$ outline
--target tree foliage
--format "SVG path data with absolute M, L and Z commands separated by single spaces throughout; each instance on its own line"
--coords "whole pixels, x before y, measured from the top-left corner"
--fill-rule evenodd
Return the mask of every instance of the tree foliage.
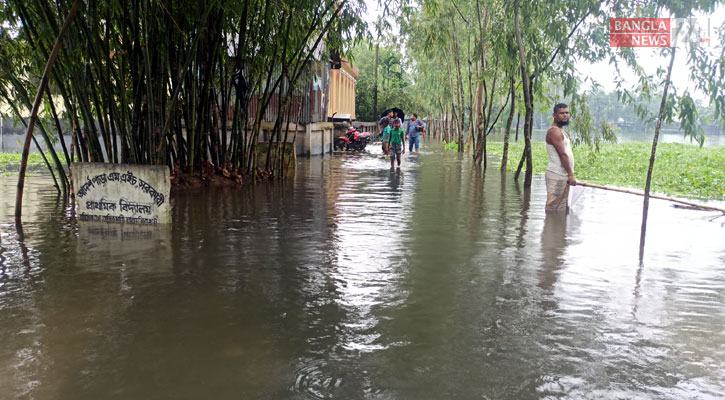
M 319 64 L 341 55 L 345 56 L 366 28 L 360 17 L 365 8 L 360 0 L 246 0 L 242 1 L 140 0 L 101 0 L 83 7 L 62 41 L 63 46 L 52 72 L 46 100 L 48 109 L 57 104 L 49 99 L 59 99 L 62 106 L 51 116 L 55 123 L 41 123 L 41 130 L 62 140 L 62 126 L 71 126 L 74 139 L 65 152 L 66 164 L 73 160 L 121 163 L 167 164 L 175 171 L 192 174 L 201 172 L 204 164 L 235 173 L 254 173 L 259 168 L 272 172 L 281 172 L 284 160 L 268 157 L 267 165 L 257 166 L 256 158 L 265 111 L 274 106 L 278 116 L 272 129 L 268 129 L 270 143 L 283 143 L 287 122 L 298 121 L 299 115 L 290 115 L 301 94 L 299 88 L 320 73 Z M 68 13 L 71 0 L 6 0 L 0 11 L 0 21 L 7 29 L 0 30 L 0 97 L 11 106 L 16 117 L 23 118 L 58 32 L 60 20 Z
M 485 138 L 495 125 L 509 120 L 511 104 L 525 112 L 525 138 L 530 139 L 536 105 L 545 104 L 544 115 L 557 102 L 570 103 L 573 113 L 573 134 L 577 143 L 595 146 L 602 140 L 615 140 L 611 120 L 600 117 L 600 96 L 595 85 L 592 91 L 582 90 L 583 80 L 593 79 L 584 71 L 577 71 L 576 65 L 581 61 L 609 63 L 612 67 L 619 104 L 625 104 L 626 121 L 634 126 L 639 122 L 630 116 L 634 110 L 637 119 L 646 123 L 640 127 L 654 127 L 659 107 L 658 94 L 662 93 L 667 70 L 663 66 L 653 75 L 642 65 L 650 60 L 641 56 L 640 49 L 609 47 L 609 17 L 683 17 L 710 12 L 722 1 L 670 1 L 658 0 L 639 2 L 584 0 L 570 1 L 426 0 L 402 23 L 417 89 L 425 93 L 424 106 L 439 122 L 434 128 L 444 141 L 464 141 L 472 145 L 474 160 L 485 162 Z M 723 92 L 725 61 L 723 46 L 713 48 L 689 47 L 687 57 L 695 83 L 709 98 L 709 106 L 700 106 L 684 88 L 671 88 L 664 110 L 664 124 L 678 124 L 686 136 L 703 143 L 703 125 L 715 122 L 722 124 L 725 105 Z M 634 73 L 639 82 L 631 88 L 623 77 L 628 69 Z M 527 162 L 526 187 L 530 184 L 530 149 L 521 158 Z M 725 29 L 718 27 L 712 43 L 722 43 Z M 594 115 L 589 110 L 593 107 L 597 111 Z M 517 26 L 520 42 L 516 41 Z M 514 80 L 513 96 L 510 86 Z
M 372 95 L 375 85 L 374 73 L 375 65 L 375 50 L 370 43 L 361 43 L 352 52 L 353 61 L 360 73 L 356 88 L 356 113 L 358 120 L 367 121 L 377 121 L 379 117 L 378 113 L 389 108 L 396 107 L 405 111 L 407 115 L 413 112 L 420 112 L 420 99 L 414 89 L 408 70 L 409 66 L 405 62 L 399 46 L 387 41 L 378 47 L 379 58 L 378 73 L 378 98 L 379 110 L 374 110 L 374 100 Z

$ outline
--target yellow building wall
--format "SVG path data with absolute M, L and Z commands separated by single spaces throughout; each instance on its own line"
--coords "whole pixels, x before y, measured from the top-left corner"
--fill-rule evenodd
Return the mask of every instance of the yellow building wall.
M 328 102 L 328 118 L 336 114 L 350 114 L 352 120 L 356 119 L 355 104 L 356 79 L 359 75 L 358 71 L 346 61 L 343 61 L 341 69 L 332 69 L 330 72 L 330 94 Z

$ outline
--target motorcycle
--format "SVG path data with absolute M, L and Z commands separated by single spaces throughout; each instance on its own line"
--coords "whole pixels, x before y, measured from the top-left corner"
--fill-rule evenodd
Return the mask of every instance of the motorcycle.
M 358 132 L 355 128 L 350 127 L 344 136 L 341 136 L 335 139 L 334 144 L 334 148 L 337 150 L 353 150 L 360 151 L 364 150 L 368 142 L 372 140 L 372 132 Z

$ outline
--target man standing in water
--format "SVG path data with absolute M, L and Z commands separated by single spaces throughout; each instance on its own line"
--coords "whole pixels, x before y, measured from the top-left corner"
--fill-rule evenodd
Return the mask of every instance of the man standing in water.
M 403 144 L 403 139 L 405 134 L 403 129 L 401 128 L 401 124 L 400 119 L 393 119 L 393 128 L 388 130 L 388 133 L 385 139 L 390 143 L 389 147 L 391 166 L 393 170 L 396 157 L 397 159 L 398 168 L 401 164 L 401 154 L 405 152 Z
M 546 135 L 546 145 L 549 162 L 545 173 L 545 177 L 547 192 L 546 211 L 565 211 L 567 208 L 567 202 L 569 190 L 569 185 L 576 185 L 576 180 L 574 177 L 574 158 L 569 137 L 563 129 L 569 122 L 570 116 L 568 105 L 561 103 L 554 105 L 553 114 L 554 120 Z
M 407 126 L 406 133 L 409 143 L 409 151 L 412 152 L 414 147 L 416 152 L 420 151 L 419 150 L 420 144 L 420 134 L 425 130 L 425 125 L 422 121 L 418 120 L 418 116 L 414 113 L 411 118 Z

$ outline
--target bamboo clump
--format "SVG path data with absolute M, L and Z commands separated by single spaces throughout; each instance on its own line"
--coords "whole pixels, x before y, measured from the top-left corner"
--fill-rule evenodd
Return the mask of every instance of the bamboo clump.
M 334 52 L 343 57 L 364 28 L 357 3 L 347 1 L 302 2 L 295 0 L 226 2 L 222 0 L 205 1 L 173 0 L 159 2 L 144 0 L 104 0 L 88 5 L 81 1 L 33 0 L 6 0 L 0 11 L 0 21 L 17 21 L 15 37 L 0 32 L 0 101 L 9 105 L 16 119 L 30 126 L 26 136 L 34 141 L 33 128 L 41 133 L 49 149 L 56 136 L 64 147 L 59 157 L 51 149 L 48 164 L 53 177 L 58 176 L 58 190 L 69 194 L 70 180 L 67 168 L 73 161 L 167 165 L 175 177 L 202 176 L 211 169 L 235 175 L 282 177 L 290 160 L 283 149 L 290 138 L 289 126 L 300 122 L 304 94 Z M 268 140 L 266 163 L 257 166 L 259 146 L 259 141 Z M 58 15 L 74 15 L 71 23 L 65 25 Z M 70 147 L 63 140 L 64 130 L 71 133 Z M 41 84 L 33 103 L 29 88 L 36 88 Z M 17 189 L 22 197 L 24 168 Z M 19 222 L 21 199 L 16 202 L 16 218 Z M 25 118 L 32 109 L 32 118 L 26 122 Z

